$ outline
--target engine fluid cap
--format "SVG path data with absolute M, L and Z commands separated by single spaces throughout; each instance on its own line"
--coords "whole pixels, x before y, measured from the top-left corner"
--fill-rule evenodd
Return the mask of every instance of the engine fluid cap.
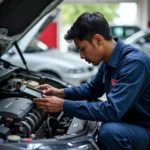
M 9 135 L 7 138 L 8 140 L 12 142 L 16 142 L 20 141 L 21 137 L 17 135 Z
M 39 83 L 35 81 L 29 80 L 28 79 L 27 84 L 28 86 L 34 88 L 39 85 Z

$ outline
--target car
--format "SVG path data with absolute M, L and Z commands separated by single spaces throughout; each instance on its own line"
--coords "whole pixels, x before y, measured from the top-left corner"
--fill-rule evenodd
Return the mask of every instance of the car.
M 100 125 L 100 122 L 77 119 L 77 118 L 68 116 L 62 112 L 58 113 L 49 113 L 41 112 L 36 106 L 32 100 L 31 95 L 40 95 L 39 91 L 35 90 L 35 87 L 40 84 L 49 84 L 55 87 L 59 88 L 63 88 L 73 86 L 65 82 L 60 79 L 52 78 L 51 76 L 37 72 L 28 69 L 24 58 L 19 47 L 18 42 L 39 20 L 48 14 L 60 4 L 63 0 L 44 0 L 40 1 L 22 0 L 16 0 L 10 1 L 6 0 L 2 0 L 0 3 L 0 57 L 1 57 L 14 46 L 15 46 L 25 64 L 26 68 L 21 68 L 12 64 L 6 60 L 0 59 L 0 150 L 59 150 L 57 149 L 65 150 L 81 150 L 85 149 L 94 150 L 98 150 L 98 146 L 96 145 L 97 135 L 97 131 Z
M 40 20 L 22 39 L 18 41 L 18 45 L 21 50 L 23 53 L 24 57 L 27 62 L 27 65 L 30 70 L 37 71 L 43 73 L 50 74 L 52 77 L 57 78 L 74 85 L 79 85 L 87 82 L 90 81 L 97 71 L 98 68 L 93 66 L 92 64 L 89 64 L 80 58 L 76 53 L 70 52 L 65 53 L 61 52 L 57 49 L 51 48 L 47 46 L 44 42 L 40 40 L 40 37 L 45 28 L 50 24 L 53 19 L 51 18 L 56 18 L 56 15 L 59 10 L 55 9 L 58 11 L 54 11 Z M 25 68 L 25 66 L 23 62 L 20 58 L 14 45 L 9 52 L 2 57 L 3 59 L 7 60 L 13 64 L 14 64 L 20 67 Z
M 128 44 L 129 44 L 143 51 L 147 54 L 150 55 L 150 30 L 142 30 L 136 33 L 124 40 L 125 43 Z
M 110 24 L 109 27 L 110 25 L 110 30 L 113 37 L 114 38 L 119 38 L 120 40 L 124 40 L 134 34 L 140 31 L 141 30 L 140 27 L 139 27 L 135 25 L 114 25 Z M 75 42 L 71 42 L 68 46 L 68 51 L 79 52 L 79 51 L 76 47 L 74 43 Z
M 111 33 L 114 38 L 120 38 L 118 39 L 123 40 L 127 38 L 135 33 L 136 33 L 141 30 L 140 27 L 139 27 L 135 25 L 110 25 L 110 29 Z

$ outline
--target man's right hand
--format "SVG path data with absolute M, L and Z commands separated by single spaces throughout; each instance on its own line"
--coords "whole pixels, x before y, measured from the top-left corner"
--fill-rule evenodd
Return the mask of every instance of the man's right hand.
M 59 89 L 47 84 L 42 84 L 44 85 L 40 85 L 36 87 L 36 89 L 41 90 L 43 94 L 44 94 L 48 96 L 54 96 L 61 97 L 65 97 L 65 94 L 64 89 Z
M 51 86 L 47 84 L 43 84 L 43 85 L 36 86 L 36 89 L 39 90 L 48 90 Z

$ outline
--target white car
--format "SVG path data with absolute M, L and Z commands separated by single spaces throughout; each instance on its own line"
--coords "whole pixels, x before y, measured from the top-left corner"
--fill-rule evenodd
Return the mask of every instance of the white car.
M 58 51 L 54 50 L 49 50 L 45 51 L 44 50 L 40 52 L 35 51 L 31 53 L 28 53 L 24 52 L 24 56 L 26 61 L 28 62 L 27 65 L 30 70 L 35 71 L 41 72 L 49 74 L 53 77 L 55 77 L 62 80 L 72 84 L 75 85 L 79 85 L 86 82 L 90 81 L 93 76 L 97 71 L 97 68 L 92 66 L 81 60 L 77 54 L 69 53 L 62 53 Z M 6 54 L 8 55 L 4 55 L 3 58 L 4 59 L 11 62 L 11 63 L 23 68 L 25 68 L 25 67 L 21 60 L 19 55 L 15 54 Z
M 79 55 L 73 52 L 63 53 L 58 50 L 49 48 L 37 38 L 39 35 L 39 31 L 44 23 L 50 18 L 51 14 L 50 14 L 45 17 L 30 30 L 30 32 L 25 35 L 19 42 L 19 46 L 23 53 L 23 55 L 27 63 L 29 70 L 41 72 L 48 74 L 49 74 L 53 77 L 60 79 L 74 85 L 79 85 L 86 82 L 90 81 L 97 71 L 97 67 L 95 67 L 81 59 Z M 20 67 L 25 68 L 25 66 L 20 58 L 20 57 L 17 52 L 15 46 L 6 54 L 2 58 Z
M 150 55 L 150 30 L 145 30 L 147 31 L 140 31 L 136 33 L 124 40 L 125 43 L 128 44 L 132 45 L 132 46 L 136 47 L 141 50 L 145 52 L 146 54 Z

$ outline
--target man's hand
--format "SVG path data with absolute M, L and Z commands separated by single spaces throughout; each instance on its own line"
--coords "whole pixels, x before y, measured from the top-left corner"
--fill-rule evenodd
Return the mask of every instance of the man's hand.
M 36 89 L 41 90 L 43 94 L 48 95 L 46 96 L 51 96 L 64 97 L 65 95 L 64 89 L 59 89 L 47 84 L 42 84 L 44 85 L 40 85 L 36 87 Z
M 40 85 L 35 88 L 38 90 L 48 90 L 51 86 L 47 84 L 42 84 L 44 85 Z
M 45 112 L 61 112 L 63 109 L 63 105 L 65 100 L 63 99 L 57 98 L 59 97 L 51 96 L 47 96 L 43 95 L 43 98 L 36 98 L 32 100 L 36 103 L 36 104 L 38 108 Z

